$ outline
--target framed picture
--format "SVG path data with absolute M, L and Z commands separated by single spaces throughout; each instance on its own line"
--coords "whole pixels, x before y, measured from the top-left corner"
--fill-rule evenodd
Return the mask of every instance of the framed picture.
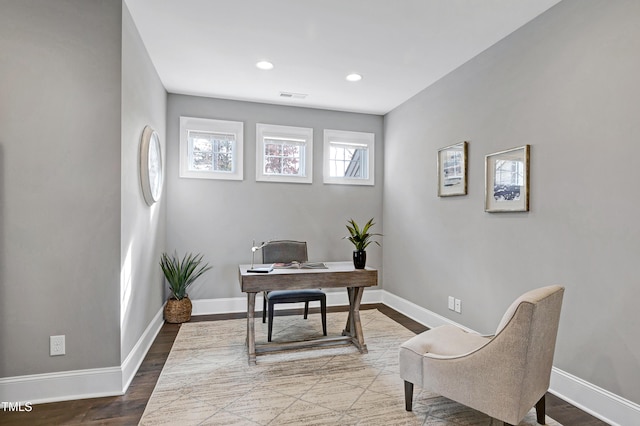
M 467 147 L 468 143 L 465 141 L 457 144 L 442 148 L 438 150 L 437 164 L 438 182 L 438 196 L 441 197 L 463 195 L 467 195 Z
M 514 212 L 529 211 L 529 159 L 530 145 L 520 147 L 487 155 L 485 159 L 485 212 Z

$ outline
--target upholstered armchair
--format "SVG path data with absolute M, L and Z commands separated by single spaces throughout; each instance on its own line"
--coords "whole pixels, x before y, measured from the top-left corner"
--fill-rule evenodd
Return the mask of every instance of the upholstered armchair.
M 506 311 L 493 336 L 483 336 L 465 331 L 452 325 L 440 326 L 417 335 L 401 345 L 399 356 L 401 377 L 405 382 L 405 407 L 408 412 L 412 410 L 414 384 L 484 413 L 509 425 L 517 425 L 535 404 L 538 423 L 545 424 L 545 394 L 548 390 L 564 288 L 559 286 L 549 286 L 530 291 L 519 297 Z

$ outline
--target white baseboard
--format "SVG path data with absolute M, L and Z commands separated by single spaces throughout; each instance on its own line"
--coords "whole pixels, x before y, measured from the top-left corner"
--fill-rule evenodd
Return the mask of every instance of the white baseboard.
M 0 401 L 15 403 L 19 402 L 36 404 L 81 399 L 123 395 L 126 391 L 164 322 L 161 309 L 155 316 L 121 366 L 93 369 L 79 370 L 11 377 L 0 379 Z
M 0 400 L 14 403 L 18 402 L 35 404 L 80 399 L 122 395 L 122 372 L 120 367 L 103 368 L 79 370 L 11 377 L 0 379 Z
M 445 317 L 419 306 L 407 300 L 386 291 L 383 291 L 382 303 L 390 307 L 408 317 L 430 328 L 448 324 L 452 324 L 465 330 L 473 333 L 474 331 Z
M 640 425 L 640 405 L 627 400 L 615 394 L 559 369 L 553 367 L 551 377 L 550 392 L 564 400 L 586 412 L 608 423 L 613 426 L 623 426 Z
M 640 425 L 640 405 L 632 402 L 557 368 L 553 366 L 551 375 L 550 392 L 586 412 L 614 426 L 625 426 Z M 416 321 L 430 328 L 447 324 L 451 324 L 472 332 L 473 330 L 397 296 L 383 290 L 382 297 L 382 303 Z
M 208 299 L 192 299 L 192 316 L 202 315 L 206 315 L 228 313 L 239 313 L 247 311 L 247 301 L 246 297 L 236 297 L 232 298 Z M 258 295 L 256 302 L 256 306 L 261 306 L 262 302 L 262 298 Z M 260 300 L 260 304 L 258 304 L 258 299 Z
M 136 343 L 133 348 L 123 361 L 121 366 L 122 376 L 122 381 L 121 394 L 125 393 L 144 359 L 148 351 L 162 327 L 164 323 L 163 314 L 163 307 L 161 307 Z
M 247 308 L 247 297 L 234 297 L 236 298 L 212 299 L 206 299 L 192 300 L 193 309 L 191 315 L 204 315 L 226 313 L 237 313 L 246 312 Z M 327 297 L 327 306 L 341 306 L 349 304 L 347 293 L 346 291 L 326 291 Z M 381 303 L 383 290 L 375 289 L 368 289 L 363 293 L 362 304 L 373 303 Z M 302 303 L 292 303 L 290 304 L 283 304 L 275 305 L 276 310 L 301 308 L 305 305 Z M 263 304 L 262 294 L 258 293 L 256 297 L 256 310 L 261 312 Z
M 4 378 L 0 379 L 0 401 L 14 402 L 29 402 L 33 404 L 68 400 L 121 395 L 126 391 L 153 341 L 162 327 L 162 308 L 156 315 L 120 367 L 81 370 Z M 640 425 L 640 406 L 619 396 L 554 367 L 551 374 L 550 392 L 588 413 L 614 426 Z M 431 328 L 447 324 L 452 324 L 469 331 L 473 330 L 384 290 L 372 289 L 364 292 L 362 303 L 382 303 L 416 321 Z M 193 315 L 201 315 L 240 312 L 246 312 L 246 297 L 219 299 L 193 300 Z M 346 291 L 328 291 L 327 296 L 327 305 L 332 306 L 348 305 Z M 303 304 L 278 305 L 277 310 L 303 306 Z M 262 298 L 258 296 L 255 305 L 261 309 Z

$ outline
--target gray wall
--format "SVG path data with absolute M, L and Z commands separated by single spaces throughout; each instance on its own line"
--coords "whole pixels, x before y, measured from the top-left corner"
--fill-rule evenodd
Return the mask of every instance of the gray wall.
M 58 0 L 22 1 L 0 0 L 0 189 L 0 377 L 120 365 L 119 297 L 120 293 L 120 254 L 121 38 L 121 3 L 117 1 Z M 49 357 L 49 335 L 65 334 L 67 356 Z
M 640 171 L 636 161 L 640 156 L 640 83 L 640 1 L 566 0 L 385 116 L 385 174 L 384 197 L 385 242 L 384 273 L 385 289 L 448 318 L 482 332 L 492 332 L 510 301 L 528 289 L 556 283 L 567 286 L 555 358 L 555 366 L 636 403 L 640 403 L 640 344 L 636 303 L 640 298 L 636 261 L 640 252 L 637 187 Z M 531 144 L 531 211 L 527 213 L 484 213 L 484 155 L 524 144 Z M 436 197 L 436 149 L 464 140 L 469 141 L 469 196 L 442 198 Z M 462 299 L 462 315 L 447 310 L 448 295 Z
M 158 263 L 165 246 L 166 202 L 166 193 L 151 207 L 147 206 L 141 192 L 139 164 L 139 150 L 142 131 L 148 124 L 158 133 L 164 154 L 166 154 L 165 139 L 167 94 L 153 66 L 125 4 L 123 11 L 122 70 L 122 130 L 121 177 L 122 198 L 121 203 L 121 307 L 121 356 L 123 362 L 164 302 L 164 278 Z
M 213 268 L 195 283 L 189 292 L 191 299 L 225 298 L 241 296 L 237 275 L 237 264 L 250 262 L 252 240 L 287 239 L 304 240 L 308 242 L 310 260 L 336 261 L 350 259 L 354 247 L 341 237 L 346 234 L 346 220 L 352 217 L 357 221 L 365 221 L 372 217 L 377 220 L 376 231 L 382 232 L 382 194 L 383 120 L 381 116 L 281 106 L 169 94 L 168 100 L 167 129 L 167 195 L 170 201 L 167 207 L 167 251 L 177 250 L 180 255 L 186 252 L 200 252 Z M 229 181 L 179 178 L 179 119 L 180 115 L 244 122 L 244 181 Z M 268 183 L 255 181 L 255 127 L 257 122 L 314 128 L 313 184 Z M 322 183 L 322 152 L 323 132 L 324 128 L 376 133 L 376 185 L 372 187 L 358 186 L 326 185 Z M 380 267 L 382 263 L 382 249 L 372 245 L 368 250 L 368 265 Z

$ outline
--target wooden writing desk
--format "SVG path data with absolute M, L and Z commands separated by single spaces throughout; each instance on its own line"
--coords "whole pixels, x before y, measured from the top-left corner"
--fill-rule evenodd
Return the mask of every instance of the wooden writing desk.
M 256 365 L 256 355 L 265 352 L 288 349 L 295 349 L 314 346 L 330 345 L 352 343 L 363 353 L 367 353 L 367 349 L 364 339 L 359 312 L 360 304 L 364 288 L 377 285 L 378 275 L 377 270 L 370 268 L 359 270 L 355 269 L 352 262 L 325 262 L 327 269 L 275 269 L 268 273 L 254 273 L 246 272 L 252 265 L 239 265 L 239 281 L 242 292 L 247 293 L 247 336 L 248 358 L 250 365 Z M 255 307 L 256 293 L 264 291 L 321 288 L 343 288 L 347 288 L 349 303 L 349 314 L 345 328 L 342 332 L 342 336 L 328 337 L 313 340 L 282 343 L 269 343 L 256 346 L 255 339 Z

